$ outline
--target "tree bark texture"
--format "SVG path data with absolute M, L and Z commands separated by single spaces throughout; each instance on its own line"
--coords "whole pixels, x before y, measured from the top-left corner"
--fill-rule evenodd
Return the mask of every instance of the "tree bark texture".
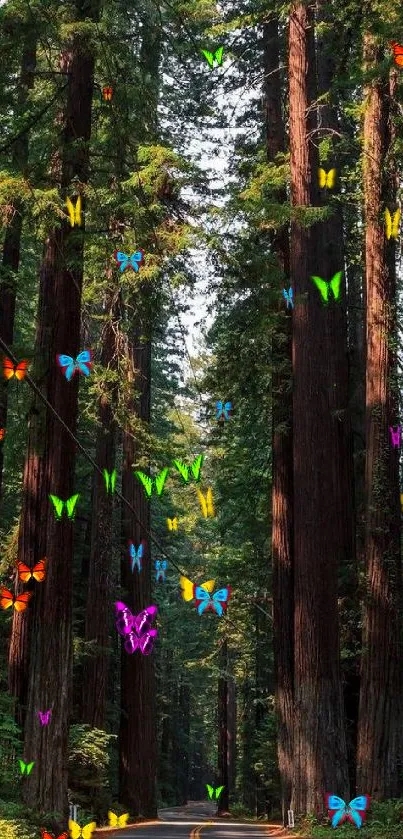
M 221 651 L 221 670 L 224 675 L 220 675 L 218 682 L 218 773 L 219 785 L 225 786 L 218 801 L 218 815 L 229 811 L 228 768 L 228 663 L 228 644 L 226 640 L 223 643 Z
M 312 8 L 297 2 L 291 9 L 289 36 L 289 84 L 292 217 L 290 276 L 295 298 L 293 317 L 293 388 L 294 538 L 294 590 L 295 602 L 294 699 L 295 703 L 293 808 L 296 814 L 317 812 L 323 809 L 323 792 L 331 788 L 344 796 L 348 790 L 347 756 L 339 657 L 338 594 L 338 567 L 343 558 L 345 546 L 344 522 L 338 519 L 341 507 L 339 458 L 343 455 L 344 430 L 335 412 L 342 402 L 337 368 L 339 352 L 333 357 L 333 336 L 342 316 L 335 301 L 323 306 L 318 292 L 310 278 L 315 273 L 329 280 L 327 257 L 318 255 L 317 240 L 321 238 L 320 223 L 313 224 L 307 207 L 318 205 L 317 173 L 318 162 L 315 144 L 314 76 L 315 60 Z
M 364 185 L 366 246 L 366 292 L 367 302 L 366 325 L 367 363 L 366 392 L 366 529 L 365 535 L 366 581 L 357 760 L 357 784 L 359 788 L 377 798 L 398 797 L 401 793 L 400 763 L 403 745 L 402 706 L 401 608 L 400 506 L 399 501 L 399 451 L 391 446 L 389 426 L 395 424 L 398 411 L 395 344 L 396 334 L 396 294 L 395 249 L 393 239 L 386 241 L 383 214 L 386 205 L 394 210 L 395 188 L 390 157 L 390 93 L 387 80 L 376 78 L 367 85 L 364 124 Z M 364 59 L 367 70 L 373 72 L 385 56 L 368 34 L 364 40 Z

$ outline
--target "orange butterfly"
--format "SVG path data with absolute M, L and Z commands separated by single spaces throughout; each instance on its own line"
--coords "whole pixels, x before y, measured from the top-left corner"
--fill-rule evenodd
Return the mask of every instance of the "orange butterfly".
M 39 561 L 31 568 L 22 562 L 17 562 L 17 566 L 19 579 L 26 583 L 32 578 L 41 583 L 45 579 L 46 573 L 46 557 Z
M 41 829 L 41 833 L 42 839 L 68 839 L 68 832 L 65 832 L 61 834 L 57 837 L 55 837 L 44 829 L 42 827 Z
M 5 357 L 3 361 L 3 371 L 4 377 L 8 380 L 15 376 L 17 380 L 21 380 L 25 377 L 27 370 L 29 361 L 25 359 L 15 365 L 9 358 Z
M 34 592 L 25 592 L 15 595 L 4 587 L 0 587 L 0 608 L 6 609 L 12 606 L 18 612 L 22 612 L 27 609 L 28 603 Z
M 2 428 L 0 428 L 0 440 L 1 442 L 4 438 L 6 431 L 6 429 Z
M 394 55 L 394 60 L 396 65 L 400 67 L 403 67 L 403 46 L 398 43 L 394 41 L 389 42 L 392 47 Z

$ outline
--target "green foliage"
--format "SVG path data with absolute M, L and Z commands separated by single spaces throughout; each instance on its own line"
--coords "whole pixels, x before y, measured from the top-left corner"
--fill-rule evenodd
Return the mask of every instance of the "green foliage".
M 101 809 L 105 809 L 109 799 L 108 780 L 108 775 L 110 760 L 110 752 L 113 741 L 117 739 L 115 735 L 83 724 L 70 727 L 69 744 L 69 785 L 74 803 L 88 811 L 90 807 L 97 813 Z

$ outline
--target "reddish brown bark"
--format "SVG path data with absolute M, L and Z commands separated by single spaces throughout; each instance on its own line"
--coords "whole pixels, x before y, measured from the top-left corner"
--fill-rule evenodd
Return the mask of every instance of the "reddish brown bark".
M 272 575 L 273 599 L 274 642 L 276 677 L 276 709 L 278 725 L 278 759 L 281 782 L 281 793 L 283 817 L 289 806 L 291 797 L 293 762 L 293 562 L 292 554 L 293 506 L 292 423 L 292 395 L 290 386 L 292 345 L 291 316 L 285 313 L 281 287 L 289 288 L 289 248 L 288 229 L 284 227 L 272 237 L 271 247 L 283 276 L 279 271 L 278 308 L 282 310 L 273 340 L 273 373 L 272 378 L 273 412 L 272 455 L 273 463 L 272 502 Z M 285 150 L 283 119 L 281 105 L 282 96 L 281 77 L 278 69 L 280 61 L 279 48 L 278 22 L 274 19 L 264 26 L 265 67 L 266 147 L 268 161 L 274 163 L 277 155 Z M 286 201 L 285 189 L 275 195 L 279 203 Z
M 291 186 L 293 213 L 291 228 L 291 281 L 296 299 L 293 317 L 294 431 L 293 457 L 294 463 L 294 568 L 295 618 L 294 689 L 295 711 L 294 746 L 294 784 L 292 807 L 297 814 L 323 809 L 323 790 L 332 789 L 343 795 L 348 791 L 348 776 L 343 701 L 340 675 L 337 589 L 339 564 L 342 559 L 345 541 L 344 524 L 338 517 L 341 508 L 339 458 L 343 450 L 341 443 L 344 434 L 334 410 L 342 401 L 335 372 L 332 339 L 341 317 L 335 302 L 323 307 L 318 292 L 309 277 L 314 273 L 328 279 L 328 264 L 317 248 L 321 224 L 302 225 L 310 218 L 305 208 L 318 204 L 317 185 L 318 160 L 311 133 L 316 127 L 313 103 L 315 99 L 314 74 L 315 61 L 312 8 L 298 2 L 293 6 L 290 17 L 289 48 Z
M 121 709 L 119 741 L 120 745 L 120 799 L 123 806 L 129 808 L 132 815 L 142 815 L 150 818 L 156 816 L 156 783 L 157 761 L 155 688 L 154 653 L 145 657 L 138 652 L 129 656 L 122 648 L 121 669 Z M 123 461 L 122 492 L 137 512 L 141 525 L 127 507 L 122 510 L 122 533 L 124 545 L 131 539 L 137 545 L 143 540 L 147 543 L 141 574 L 135 569 L 132 574 L 126 553 L 121 564 L 121 579 L 123 588 L 128 594 L 128 605 L 136 614 L 152 603 L 151 594 L 151 561 L 148 531 L 150 527 L 150 504 L 140 483 L 134 475 L 133 468 L 140 456 L 139 446 L 130 430 L 123 433 Z M 128 409 L 146 423 L 150 420 L 151 349 L 146 287 L 139 290 L 139 304 L 137 310 L 137 325 L 133 332 L 128 358 L 129 366 L 129 381 L 134 389 L 140 394 L 138 400 L 133 399 Z
M 223 785 L 224 787 L 218 802 L 217 814 L 221 815 L 229 811 L 229 771 L 228 762 L 229 742 L 228 719 L 228 642 L 224 640 L 221 651 L 221 670 L 223 675 L 220 675 L 218 682 L 218 785 Z
M 48 497 L 49 492 L 67 500 L 77 489 L 74 479 L 75 444 L 51 412 L 36 398 L 35 411 L 31 413 L 28 448 L 24 471 L 24 492 L 19 541 L 19 558 L 29 565 L 45 555 L 49 558 L 46 582 L 36 586 L 30 609 L 31 648 L 24 749 L 24 760 L 35 760 L 35 768 L 24 784 L 24 802 L 39 812 L 58 812 L 64 821 L 67 814 L 67 755 L 72 651 L 71 632 L 73 525 L 66 517 L 56 522 Z M 78 376 L 68 383 L 55 363 L 56 353 L 63 352 L 75 357 L 80 349 L 80 329 L 83 244 L 83 233 L 70 227 L 67 221 L 51 233 L 46 243 L 40 274 L 38 321 L 35 351 L 36 365 L 34 373 L 46 398 L 71 430 L 75 432 L 77 415 Z M 88 176 L 88 144 L 74 144 L 78 137 L 88 142 L 91 132 L 91 110 L 94 62 L 93 56 L 82 34 L 79 39 L 73 35 L 70 48 L 63 58 L 70 71 L 60 158 L 62 195 L 71 194 L 71 181 L 74 176 L 85 183 Z M 38 723 L 37 710 L 52 708 L 52 724 L 42 731 Z M 97 20 L 98 4 L 92 3 L 92 19 Z
M 396 184 L 391 163 L 389 179 L 384 169 L 391 143 L 390 106 L 391 98 L 387 80 L 376 78 L 367 85 L 364 124 L 364 187 L 366 238 L 366 290 L 367 302 L 366 325 L 367 364 L 366 387 L 366 529 L 365 533 L 366 583 L 357 758 L 357 786 L 377 798 L 397 797 L 402 793 L 398 768 L 403 746 L 402 703 L 402 667 L 400 637 L 402 581 L 401 576 L 399 485 L 399 451 L 392 448 L 388 428 L 396 422 L 398 403 L 395 344 L 396 336 L 396 290 L 395 249 L 393 239 L 388 242 L 385 236 L 383 213 L 385 206 L 394 207 Z M 374 37 L 367 35 L 364 41 L 364 57 L 366 68 L 373 72 L 385 58 Z

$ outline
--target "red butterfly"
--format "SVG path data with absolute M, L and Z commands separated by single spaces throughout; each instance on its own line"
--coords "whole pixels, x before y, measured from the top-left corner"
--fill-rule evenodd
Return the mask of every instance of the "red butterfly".
M 3 371 L 4 377 L 8 380 L 15 376 L 17 380 L 21 380 L 25 377 L 27 370 L 29 361 L 25 359 L 15 365 L 9 358 L 5 357 L 3 361 Z
M 4 587 L 0 587 L 0 608 L 6 609 L 12 606 L 18 612 L 22 612 L 27 609 L 28 603 L 34 592 L 24 592 L 18 595 L 15 595 Z
M 42 839 L 68 839 L 68 833 L 64 832 L 57 837 L 52 837 L 54 836 L 45 830 L 46 829 L 41 828 L 41 833 Z
M 45 579 L 46 573 L 46 557 L 39 561 L 31 568 L 25 564 L 21 562 L 17 562 L 17 566 L 19 579 L 26 583 L 32 578 L 41 583 Z
M 0 428 L 0 440 L 1 442 L 4 438 L 6 431 L 6 429 L 2 428 Z
M 394 60 L 396 65 L 400 67 L 403 67 L 403 46 L 398 43 L 394 41 L 389 42 L 392 47 L 394 55 Z

